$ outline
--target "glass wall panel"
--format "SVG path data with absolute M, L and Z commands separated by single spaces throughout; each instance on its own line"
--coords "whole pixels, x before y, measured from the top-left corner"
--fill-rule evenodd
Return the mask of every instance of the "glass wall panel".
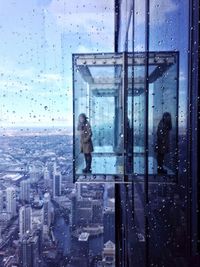
M 122 73 L 123 63 L 122 55 L 115 56 L 112 54 L 104 55 L 74 55 L 74 122 L 75 146 L 74 150 L 75 168 L 75 174 L 80 175 L 86 174 L 105 175 L 118 175 L 123 174 L 123 151 L 124 143 L 123 132 L 123 122 L 124 118 L 123 113 L 123 95 L 122 93 L 123 79 Z M 82 117 L 87 116 L 86 120 L 80 121 L 80 113 Z M 91 157 L 88 161 L 87 157 Z
M 6 1 L 0 0 L 0 141 L 1 145 L 0 152 L 0 266 L 25 266 L 29 267 L 72 266 L 76 267 L 103 266 L 102 262 L 115 265 L 115 218 L 114 185 L 108 184 L 85 184 L 80 187 L 73 183 L 72 128 L 73 123 L 72 106 L 72 71 L 71 67 L 72 53 L 81 53 L 86 51 L 95 52 L 102 51 L 113 52 L 114 46 L 114 1 L 103 0 L 99 1 L 77 0 L 34 0 Z M 86 81 L 77 73 L 77 82 L 81 89 L 80 94 L 79 109 L 90 117 L 88 113 L 88 104 L 85 100 L 84 93 L 88 85 Z M 113 181 L 114 177 L 105 177 L 106 181 Z M 112 108 L 112 100 L 107 108 Z
M 187 163 L 185 160 L 187 148 L 187 141 L 186 137 L 188 116 L 187 104 L 188 96 L 188 69 L 189 63 L 188 58 L 189 52 L 188 48 L 189 28 L 189 0 L 184 1 L 178 0 L 168 0 L 164 2 L 159 0 L 154 1 L 149 1 L 150 6 L 149 21 L 150 19 L 149 28 L 149 47 L 150 51 L 179 51 L 179 73 L 178 77 L 179 89 L 179 114 L 178 118 L 179 130 L 179 167 L 179 175 L 180 179 L 184 184 L 186 178 L 187 172 L 185 171 L 187 168 Z
M 134 96 L 133 98 L 134 92 L 134 85 L 133 81 L 134 77 L 134 68 L 132 64 L 128 63 L 127 76 L 127 86 L 126 105 L 127 105 L 126 110 L 125 126 L 126 130 L 125 139 L 125 144 L 127 148 L 126 151 L 126 168 L 125 170 L 126 174 L 131 174 L 133 171 L 133 125 L 133 117 L 134 119 L 133 112 L 133 104 Z M 133 56 L 130 60 L 133 61 Z M 129 62 L 129 58 L 128 57 L 128 60 Z
M 148 151 L 148 173 L 150 176 L 167 174 L 174 177 L 176 173 L 177 136 L 178 84 L 178 53 L 156 52 L 149 53 L 149 62 L 148 93 L 149 104 L 146 103 L 146 71 L 145 67 L 146 57 L 146 53 L 140 52 L 141 53 L 105 54 L 96 54 L 74 55 L 74 143 L 75 175 L 86 176 L 90 179 L 94 175 L 115 175 L 120 176 L 124 174 L 134 174 L 135 178 L 144 178 L 145 173 L 146 147 L 146 120 L 147 108 L 149 108 L 148 129 L 149 146 Z M 170 116 L 170 121 L 167 126 L 163 125 L 162 114 Z
M 127 112 L 128 117 L 127 126 L 124 127 L 127 129 L 127 151 L 126 158 L 127 162 L 126 164 L 127 168 L 126 173 L 128 174 L 132 173 L 136 176 L 140 175 L 144 175 L 144 142 L 145 138 L 144 133 L 144 126 L 145 120 L 146 108 L 144 104 L 145 99 L 144 86 L 144 72 L 145 70 L 144 63 L 145 62 L 141 63 L 144 58 L 144 54 L 135 54 L 129 53 L 128 56 L 128 78 L 127 76 L 128 84 Z
M 178 142 L 177 144 L 178 124 L 177 118 L 178 106 L 178 54 L 173 53 L 169 54 L 166 54 L 164 63 L 157 65 L 149 65 L 149 111 L 149 126 L 148 130 L 149 134 L 149 174 L 158 175 L 174 178 L 174 181 L 177 173 L 177 150 Z
M 193 13 L 195 9 L 194 5 L 198 1 L 162 0 L 133 1 L 133 16 L 130 20 L 133 25 L 129 25 L 129 18 L 128 14 L 131 10 L 127 0 L 121 0 L 120 5 L 120 26 L 118 42 L 118 52 L 145 52 L 148 61 L 141 66 L 143 79 L 143 90 L 147 90 L 146 98 L 143 91 L 140 96 L 135 96 L 134 92 L 137 82 L 137 73 L 140 67 L 132 60 L 132 67 L 128 65 L 128 84 L 127 117 L 125 117 L 125 127 L 132 136 L 132 141 L 129 135 L 125 136 L 131 145 L 132 151 L 127 147 L 127 172 L 135 174 L 127 176 L 134 180 L 134 199 L 137 203 L 137 197 L 144 200 L 141 205 L 143 210 L 138 216 L 139 220 L 145 222 L 138 225 L 144 225 L 144 231 L 146 238 L 144 254 L 146 258 L 146 266 L 173 266 L 192 265 L 186 257 L 191 253 L 191 248 L 195 243 L 193 238 L 190 245 L 191 229 L 190 220 L 191 212 L 190 201 L 191 193 L 189 168 L 190 162 L 188 151 L 191 131 L 190 126 L 191 114 L 188 110 L 195 111 L 188 104 L 188 100 L 194 97 L 195 87 L 189 85 L 188 74 L 195 73 L 195 68 L 189 73 L 191 52 L 189 46 L 190 39 L 195 33 L 195 27 L 188 25 L 191 21 L 197 19 Z M 143 149 L 138 162 L 135 149 L 139 144 Z M 151 54 L 156 54 L 152 63 Z M 142 264 L 134 262 L 134 267 Z M 136 204 L 133 213 L 137 214 Z M 138 170 L 136 166 L 136 162 L 140 163 Z M 129 155 L 132 156 L 132 161 L 129 160 Z M 148 169 L 143 167 L 148 163 Z M 147 133 L 148 140 L 144 140 Z M 192 178 L 194 186 L 196 180 Z M 196 41 L 191 44 L 196 46 Z M 131 161 L 132 167 L 128 165 Z M 126 197 L 122 194 L 123 200 Z M 164 121 L 168 121 L 167 126 Z
M 175 178 L 177 165 L 177 140 L 178 124 L 177 120 L 178 102 L 178 53 L 170 52 L 161 53 L 149 52 L 149 61 L 148 96 L 149 102 L 146 106 L 146 101 L 145 84 L 146 80 L 145 61 L 145 53 L 128 53 L 128 58 L 127 63 L 128 67 L 127 88 L 128 86 L 127 103 L 127 107 L 124 107 L 127 112 L 127 118 L 125 118 L 125 128 L 127 132 L 125 146 L 127 143 L 126 152 L 126 174 L 133 174 L 135 178 L 144 178 L 145 172 L 145 149 L 146 151 L 145 133 L 147 110 L 149 115 L 148 122 L 148 136 L 149 140 L 148 155 L 148 173 L 149 177 L 159 174 L 160 175 L 168 174 L 168 176 Z M 170 126 L 166 137 L 166 130 L 159 123 L 166 112 L 168 112 L 171 119 Z M 166 174 L 162 169 L 157 171 L 157 161 L 160 160 L 160 155 L 164 157 L 163 168 L 166 167 Z M 160 151 L 163 153 L 158 153 Z
M 128 36 L 128 32 L 131 27 L 132 21 L 133 5 L 133 1 L 131 0 L 127 0 L 125 1 L 120 1 L 120 28 L 115 30 L 119 30 L 119 41 L 118 46 L 120 51 L 127 51 L 127 47 L 129 46 L 127 38 Z M 126 40 L 125 42 L 123 41 Z
M 146 238 L 145 227 L 145 218 L 144 214 L 145 210 L 144 195 L 144 184 L 142 183 L 134 183 L 134 195 L 133 199 L 134 203 L 133 207 L 134 223 L 134 227 L 133 231 L 135 234 L 134 244 L 133 249 L 133 259 L 134 265 L 132 266 L 141 266 L 141 267 L 145 266 L 145 243 L 147 242 Z
M 149 261 L 149 265 L 155 266 L 159 265 L 166 266 L 172 266 L 185 264 L 191 266 L 184 257 L 190 253 L 190 221 L 190 201 L 188 201 L 191 189 L 188 185 L 190 177 L 187 176 L 189 159 L 188 157 L 187 146 L 189 139 L 187 139 L 188 117 L 188 112 L 187 107 L 188 103 L 188 92 L 192 89 L 188 87 L 188 69 L 189 65 L 188 56 L 188 40 L 190 28 L 189 25 L 189 1 L 173 0 L 168 0 L 164 1 L 158 0 L 153 1 L 148 1 L 150 6 L 149 14 L 148 34 L 147 39 L 150 51 L 158 51 L 171 54 L 175 60 L 173 64 L 169 64 L 169 57 L 164 65 L 157 69 L 158 79 L 149 83 L 149 159 L 151 156 L 154 160 L 153 164 L 149 168 L 149 172 L 154 173 L 154 181 L 160 181 L 154 184 L 149 184 L 148 193 L 149 205 L 150 209 L 148 218 L 149 230 L 149 253 L 147 256 Z M 179 261 L 182 256 L 183 262 Z
M 137 176 L 142 174 L 143 176 L 145 169 L 144 163 L 145 139 L 145 119 L 146 115 L 145 98 L 144 84 L 145 80 L 144 77 L 145 71 L 145 67 L 140 65 L 135 67 L 134 76 L 134 89 L 135 87 L 134 94 L 134 120 L 133 125 L 134 143 L 133 147 L 134 151 L 134 174 Z
M 118 226 L 116 229 L 116 252 L 117 256 L 116 261 L 119 265 L 115 265 L 124 267 L 129 266 L 145 266 L 145 259 L 144 255 L 145 251 L 145 226 L 143 217 L 144 211 L 143 185 L 139 182 L 135 188 L 133 183 L 124 183 L 122 184 L 116 184 L 116 218 L 116 222 Z
M 145 47 L 146 29 L 146 25 L 145 20 L 146 12 L 145 1 L 141 1 L 137 0 L 132 2 L 134 2 L 134 19 L 133 23 L 134 32 L 132 41 L 133 47 L 133 51 L 136 52 L 143 52 L 145 51 Z M 154 51 L 153 49 L 152 51 Z

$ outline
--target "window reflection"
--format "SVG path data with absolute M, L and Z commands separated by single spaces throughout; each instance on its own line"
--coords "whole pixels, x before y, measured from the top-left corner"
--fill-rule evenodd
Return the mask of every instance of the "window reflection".
M 168 174 L 169 179 L 176 179 L 177 128 L 178 92 L 178 53 L 163 52 L 157 53 L 149 53 L 149 63 L 148 92 L 146 93 L 145 53 L 125 54 L 74 54 L 74 125 L 79 124 L 79 115 L 84 111 L 88 119 L 88 124 L 92 133 L 92 148 L 90 158 L 92 157 L 92 166 L 87 170 L 83 165 L 88 163 L 81 153 L 80 144 L 82 141 L 79 131 L 74 128 L 75 141 L 74 145 L 75 169 L 75 175 L 82 176 L 86 173 L 85 178 L 93 179 L 93 175 L 115 175 L 119 176 L 128 174 L 132 174 L 143 179 L 146 172 L 145 162 L 146 158 L 145 151 L 149 151 L 148 156 L 148 174 L 154 176 L 161 173 L 158 169 L 158 163 L 164 160 L 158 160 L 162 157 L 165 158 L 165 163 L 159 163 L 166 166 L 167 170 L 161 174 Z M 167 155 L 160 156 L 155 149 L 158 134 L 157 133 L 158 124 L 165 112 L 170 113 L 173 127 L 168 141 L 170 149 Z M 149 143 L 149 149 L 146 147 L 145 135 L 147 111 L 149 115 L 148 133 Z M 146 105 L 146 94 L 149 100 L 148 107 Z M 85 134 L 90 131 L 86 130 Z
M 1 143 L 0 156 L 0 266 L 66 266 L 114 266 L 120 262 L 127 263 L 131 266 L 160 265 L 173 266 L 184 262 L 184 257 L 190 253 L 187 248 L 193 247 L 197 240 L 196 236 L 197 222 L 190 221 L 192 215 L 190 204 L 196 202 L 196 181 L 187 166 L 195 167 L 188 156 L 197 150 L 186 134 L 191 116 L 187 114 L 189 94 L 195 92 L 195 86 L 188 89 L 188 82 L 196 69 L 190 66 L 189 31 L 192 36 L 196 29 L 190 24 L 194 11 L 190 5 L 196 1 L 166 0 L 153 0 L 147 1 L 135 0 L 67 1 L 48 0 L 12 1 L 0 1 L 0 86 L 1 90 L 0 97 L 0 139 Z M 79 125 L 79 114 L 85 114 L 88 121 L 83 125 Z M 193 145 L 194 151 L 187 151 L 189 142 Z M 74 104 L 74 137 L 72 137 L 73 113 Z M 169 123 L 165 124 L 166 116 L 171 118 L 171 128 Z M 148 1 L 151 6 L 148 15 L 146 9 Z M 195 232 L 191 242 L 187 236 L 192 236 L 190 230 Z M 149 51 L 145 51 L 147 41 L 149 45 Z M 72 77 L 72 65 L 74 69 L 74 82 Z M 73 184 L 73 174 L 78 183 Z M 72 95 L 72 81 L 74 85 L 74 95 Z M 145 20 L 149 14 L 149 25 Z M 194 204 L 192 208 L 196 213 Z

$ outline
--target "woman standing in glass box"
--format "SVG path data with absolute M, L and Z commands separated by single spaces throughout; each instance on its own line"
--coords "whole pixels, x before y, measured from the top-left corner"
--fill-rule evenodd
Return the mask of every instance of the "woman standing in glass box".
M 92 133 L 90 124 L 87 117 L 84 113 L 81 113 L 78 118 L 78 125 L 77 130 L 79 131 L 80 135 L 80 147 L 81 153 L 83 153 L 84 154 L 86 167 L 82 170 L 84 174 L 85 173 L 91 173 L 92 156 L 91 154 L 93 151 L 93 145 L 91 137 L 92 137 Z

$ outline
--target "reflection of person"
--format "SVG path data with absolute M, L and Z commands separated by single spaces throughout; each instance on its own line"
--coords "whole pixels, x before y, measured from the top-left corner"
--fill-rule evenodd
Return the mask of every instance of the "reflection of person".
M 92 134 L 91 127 L 88 121 L 88 119 L 84 113 L 81 113 L 79 116 L 78 121 L 78 125 L 77 129 L 80 133 L 80 147 L 81 153 L 84 153 L 85 160 L 86 166 L 83 170 L 84 173 L 91 173 L 91 169 L 92 157 L 91 152 L 93 152 L 93 147 L 92 138 L 91 140 Z
M 163 116 L 158 125 L 157 132 L 157 142 L 155 148 L 156 153 L 157 151 L 157 168 L 158 174 L 167 174 L 167 170 L 163 168 L 165 154 L 169 152 L 169 135 L 170 131 L 172 128 L 172 124 L 171 115 L 169 112 L 165 112 L 163 115 Z

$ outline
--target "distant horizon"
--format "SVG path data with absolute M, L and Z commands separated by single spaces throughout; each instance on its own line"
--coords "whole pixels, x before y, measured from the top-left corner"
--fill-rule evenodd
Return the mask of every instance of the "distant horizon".
M 21 126 L 16 126 L 10 127 L 11 126 L 2 128 L 0 128 L 0 133 L 1 133 L 0 137 L 5 136 L 10 137 L 29 136 L 42 136 L 49 135 L 47 136 L 60 135 L 70 135 L 70 137 L 73 133 L 72 128 L 73 130 L 72 126 L 29 126 L 25 126 L 19 127 Z
M 32 125 L 34 126 L 28 126 L 22 125 L 24 126 L 16 126 L 0 127 L 0 130 L 1 136 L 24 136 L 41 135 L 39 136 L 46 135 L 58 135 L 62 134 L 73 135 L 73 125 L 69 126 L 70 125 L 52 126 L 41 126 L 43 125 L 38 126 Z M 185 136 L 186 132 L 186 128 L 183 126 L 179 126 L 179 136 L 184 134 Z
M 25 129 L 29 128 L 33 128 L 36 129 L 41 128 L 39 129 L 44 128 L 73 128 L 73 125 L 68 126 L 70 125 L 62 126 L 64 125 L 59 126 L 55 125 L 56 126 L 52 126 L 48 125 L 49 126 L 43 125 L 38 126 L 32 125 L 25 125 L 21 126 L 8 126 L 0 127 L 0 130 L 10 129 L 14 129 L 27 128 Z

